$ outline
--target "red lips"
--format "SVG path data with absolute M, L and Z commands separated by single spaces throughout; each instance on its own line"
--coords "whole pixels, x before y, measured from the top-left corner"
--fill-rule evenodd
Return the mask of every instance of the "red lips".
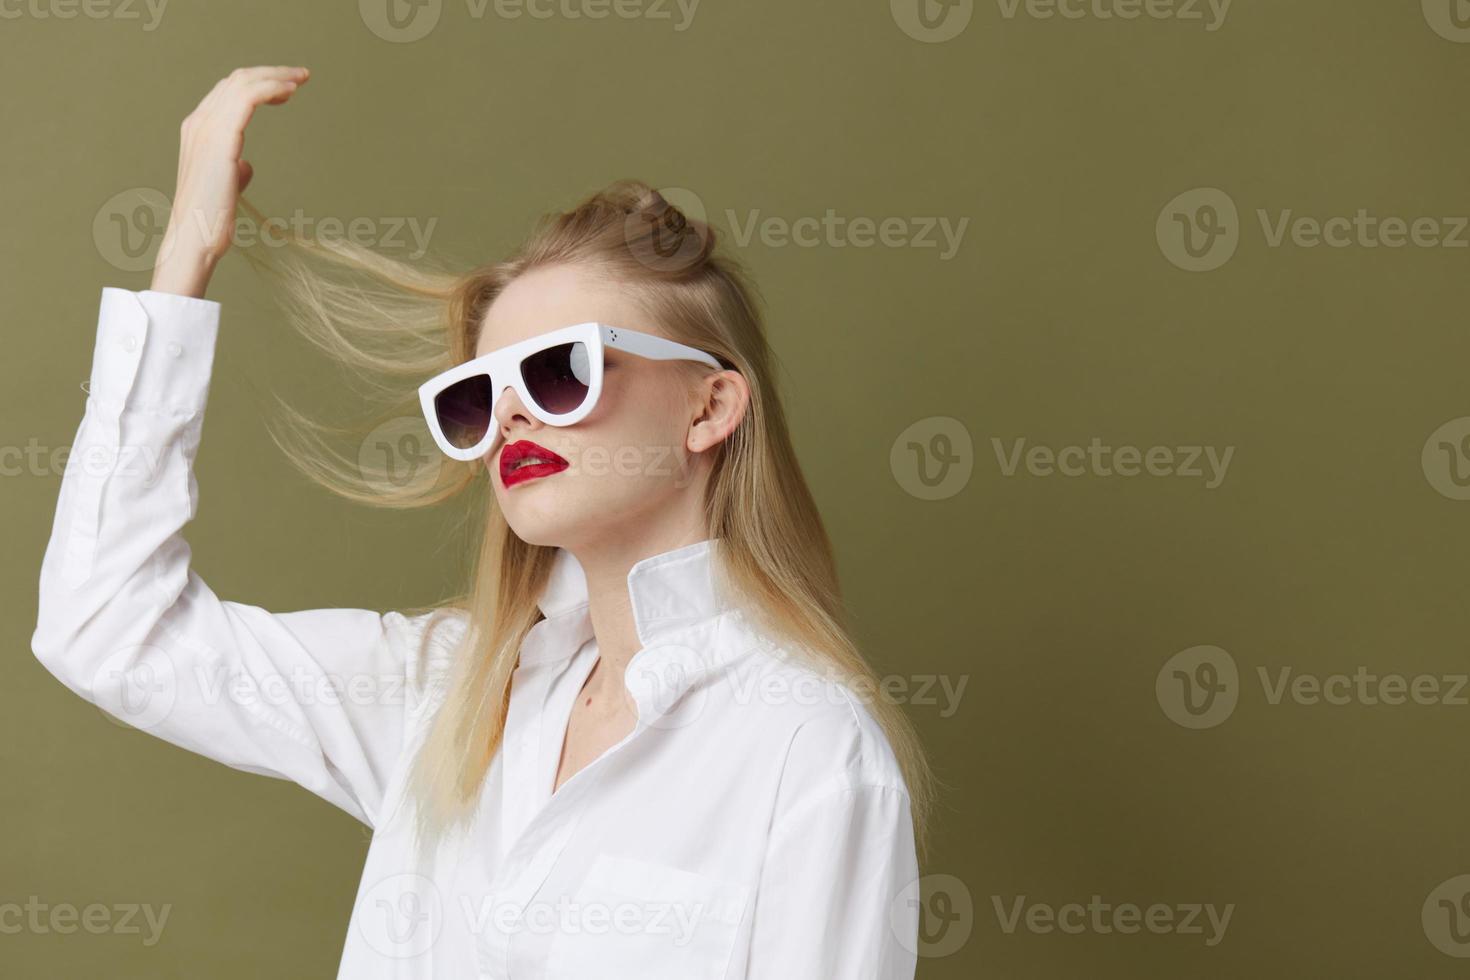
M 569 462 L 555 453 L 528 440 L 519 440 L 503 446 L 499 458 L 499 473 L 503 484 L 508 488 L 517 484 L 556 473 L 569 468 Z

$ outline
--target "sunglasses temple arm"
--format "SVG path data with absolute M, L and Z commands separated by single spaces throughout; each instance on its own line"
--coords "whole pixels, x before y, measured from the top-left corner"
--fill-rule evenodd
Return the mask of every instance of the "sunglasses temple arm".
M 605 342 L 614 349 L 620 349 L 645 358 L 660 360 L 693 360 L 719 369 L 723 366 L 710 354 L 687 345 L 659 337 L 628 331 L 608 328 L 604 334 Z

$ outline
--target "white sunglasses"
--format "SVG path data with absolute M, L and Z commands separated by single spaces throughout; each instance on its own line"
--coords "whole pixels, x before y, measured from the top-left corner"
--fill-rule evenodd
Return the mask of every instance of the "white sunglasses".
M 466 462 L 486 455 L 493 447 L 501 429 L 493 414 L 500 396 L 507 387 L 514 388 L 523 405 L 544 424 L 567 427 L 585 418 L 595 406 L 602 390 L 605 347 L 651 359 L 698 361 L 718 370 L 724 366 L 707 352 L 660 337 L 590 321 L 562 328 L 490 352 L 449 369 L 422 384 L 418 389 L 423 413 L 436 443 L 448 457 Z

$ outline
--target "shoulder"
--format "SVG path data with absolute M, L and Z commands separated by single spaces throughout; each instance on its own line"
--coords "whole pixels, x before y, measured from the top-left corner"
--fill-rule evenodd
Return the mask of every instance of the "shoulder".
M 436 694 L 442 695 L 443 683 L 469 631 L 471 619 L 468 611 L 462 607 L 449 605 L 423 610 L 390 612 L 385 618 L 388 629 L 388 642 L 394 646 L 404 665 L 409 710 L 415 710 L 436 699 Z
M 878 713 L 875 699 L 881 696 L 870 672 L 853 673 L 810 653 L 801 652 L 763 636 L 748 644 L 751 652 L 729 666 L 730 683 L 742 699 L 763 713 L 762 723 L 780 733 L 785 742 L 782 784 L 806 795 L 868 787 L 893 790 L 907 796 L 908 790 L 900 765 Z

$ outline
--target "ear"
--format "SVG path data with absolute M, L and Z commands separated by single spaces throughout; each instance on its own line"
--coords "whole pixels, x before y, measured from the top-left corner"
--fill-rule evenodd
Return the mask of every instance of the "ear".
M 739 372 L 727 369 L 707 376 L 701 380 L 697 393 L 697 416 L 692 420 L 686 439 L 686 448 L 693 453 L 704 452 L 718 445 L 734 431 L 743 419 L 748 407 L 750 394 L 747 381 Z

